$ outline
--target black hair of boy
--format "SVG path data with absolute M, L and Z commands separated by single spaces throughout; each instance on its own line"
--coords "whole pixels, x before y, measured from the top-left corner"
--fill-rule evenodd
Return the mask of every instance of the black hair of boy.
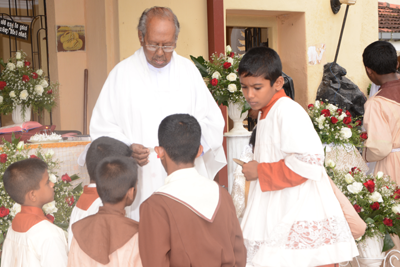
M 24 160 L 19 161 L 12 164 L 5 170 L 3 177 L 3 181 L 5 189 L 9 196 L 16 202 L 21 205 L 23 205 L 25 201 L 25 197 L 28 192 L 32 190 L 38 190 L 40 187 L 40 182 L 42 179 L 44 174 L 48 167 L 47 163 L 37 158 L 29 158 Z
M 110 156 L 124 156 L 129 157 L 132 155 L 132 151 L 129 146 L 122 142 L 118 140 L 108 137 L 101 137 L 93 141 L 88 150 L 86 158 L 87 169 L 91 181 L 96 181 L 95 171 L 98 163 L 103 159 Z
M 282 66 L 280 58 L 276 51 L 270 48 L 266 47 L 255 47 L 246 52 L 240 62 L 238 72 L 239 76 L 250 77 L 248 76 L 258 77 L 262 77 L 267 80 L 270 80 L 271 87 L 279 77 L 282 76 Z
M 138 169 L 136 161 L 132 157 L 116 156 L 113 156 L 102 159 L 98 164 L 95 174 L 97 178 L 96 181 L 96 185 L 99 196 L 103 203 L 115 204 L 122 201 L 129 189 L 136 186 L 137 178 L 137 171 Z
M 397 69 L 397 64 L 398 64 L 396 51 L 394 47 L 391 43 L 384 41 L 377 41 L 372 43 L 366 47 L 363 53 L 363 62 L 365 66 L 376 72 L 376 74 L 381 75 L 395 73 Z
M 159 146 L 163 147 L 168 156 L 176 163 L 193 163 L 197 155 L 200 144 L 201 134 L 201 128 L 196 118 L 188 114 L 176 114 L 165 117 L 160 124 L 158 131 Z

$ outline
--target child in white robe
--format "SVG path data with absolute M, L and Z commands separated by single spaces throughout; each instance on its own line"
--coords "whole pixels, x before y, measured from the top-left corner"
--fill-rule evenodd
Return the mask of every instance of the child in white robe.
M 318 266 L 348 261 L 359 254 L 357 248 L 339 203 L 335 196 L 323 165 L 324 155 L 321 141 L 316 133 L 309 117 L 303 108 L 285 95 L 283 89 L 282 66 L 278 55 L 274 50 L 264 47 L 256 47 L 247 52 L 241 61 L 239 67 L 239 74 L 243 93 L 251 108 L 260 111 L 257 129 L 255 152 L 255 160 L 243 165 L 243 172 L 247 180 L 251 181 L 247 206 L 241 225 L 247 251 L 247 266 L 283 266 L 294 267 Z
M 72 224 L 88 216 L 96 214 L 101 206 L 103 206 L 102 202 L 97 192 L 95 172 L 98 162 L 107 157 L 112 156 L 122 156 L 131 157 L 132 151 L 127 145 L 120 141 L 109 137 L 101 137 L 92 142 L 87 152 L 86 161 L 88 172 L 90 179 L 90 184 L 84 187 L 83 192 L 72 211 L 68 231 L 68 248 L 70 248 L 73 237 L 71 229 Z
M 35 267 L 63 267 L 67 266 L 67 243 L 63 230 L 55 225 L 47 219 L 42 210 L 43 205 L 54 200 L 54 184 L 49 180 L 49 176 L 47 170 L 47 164 L 41 160 L 36 158 L 30 158 L 12 164 L 7 168 L 4 174 L 3 179 L 5 190 L 15 202 L 21 204 L 21 210 L 15 217 L 4 241 L 1 262 L 1 267 L 20 267 L 24 266 Z

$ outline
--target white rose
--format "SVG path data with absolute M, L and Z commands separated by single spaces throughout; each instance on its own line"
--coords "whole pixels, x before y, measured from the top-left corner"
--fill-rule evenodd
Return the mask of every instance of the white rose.
M 54 185 L 57 181 L 57 179 L 55 175 L 53 174 L 49 174 L 49 179 Z
M 11 91 L 9 94 L 10 97 L 12 98 L 16 97 L 16 95 L 14 91 Z
M 22 90 L 19 96 L 21 98 L 19 99 L 26 100 L 29 95 L 27 90 L 23 90 L 23 92 Z
M 0 103 L 4 102 L 3 101 L 3 97 L 1 96 L 0 96 Z
M 14 217 L 15 217 L 15 215 L 21 211 L 21 205 L 17 203 L 16 202 L 10 210 L 10 215 Z
M 42 207 L 43 211 L 47 214 L 51 214 L 57 212 L 58 209 L 57 209 L 55 205 L 55 201 L 51 201 L 53 202 L 50 202 L 46 204 Z
M 17 61 L 16 67 L 18 68 L 22 68 L 24 65 L 25 64 L 21 61 Z
M 216 71 L 212 74 L 212 78 L 215 79 L 220 79 L 221 75 L 218 71 Z
M 374 202 L 383 202 L 383 200 L 381 194 L 378 192 L 376 191 L 372 193 L 369 197 L 370 200 Z
M 339 121 L 341 121 L 346 117 L 348 116 L 344 113 L 342 113 L 338 118 Z
M 51 149 L 49 149 L 45 155 L 46 157 L 50 157 L 54 155 L 54 151 Z
M 349 184 L 353 183 L 355 181 L 352 175 L 348 173 L 345 175 L 345 181 Z
M 228 91 L 232 93 L 236 91 L 237 91 L 237 86 L 234 84 L 229 84 L 228 87 Z
M 40 83 L 40 85 L 44 88 L 48 87 L 48 82 L 45 80 L 41 80 Z
M 231 63 L 232 65 L 233 63 L 233 58 L 229 57 L 228 56 L 227 62 Z
M 40 76 L 43 74 L 43 70 L 41 69 L 39 69 L 35 72 Z
M 333 168 L 337 165 L 333 162 L 335 161 L 329 160 L 327 162 L 327 166 L 331 168 Z
M 36 85 L 34 91 L 35 89 L 35 93 L 40 96 L 42 96 L 42 94 L 44 90 L 42 85 Z
M 316 107 L 314 108 L 319 108 L 320 106 L 320 101 L 318 100 L 316 100 L 314 106 Z
M 351 129 L 347 127 L 343 127 L 340 131 L 340 133 L 342 137 L 347 139 L 351 137 L 352 135 Z
M 327 109 L 329 109 L 331 113 L 335 112 L 338 108 L 337 106 L 330 104 L 328 104 L 327 107 Z
M 17 150 L 23 150 L 24 148 L 24 141 L 20 141 L 17 146 Z
M 226 53 L 231 53 L 232 51 L 232 49 L 230 45 L 229 45 L 227 46 L 226 47 Z
M 10 70 L 14 70 L 15 68 L 15 64 L 10 62 L 8 63 L 7 64 L 7 69 Z
M 230 74 L 226 76 L 226 79 L 230 81 L 236 81 L 237 77 L 238 76 L 234 73 L 230 73 Z
M 21 59 L 21 52 L 16 52 L 16 58 L 17 60 Z
M 359 182 L 355 182 L 352 184 L 347 186 L 347 188 L 351 193 L 356 194 L 362 191 L 363 188 L 363 184 Z
M 396 205 L 392 207 L 392 211 L 397 214 L 398 213 L 400 213 L 400 204 Z
M 376 176 L 377 179 L 381 179 L 383 177 L 384 173 L 381 171 L 379 171 Z

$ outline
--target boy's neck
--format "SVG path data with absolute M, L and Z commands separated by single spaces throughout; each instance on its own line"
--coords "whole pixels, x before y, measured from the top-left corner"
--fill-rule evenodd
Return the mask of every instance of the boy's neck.
M 110 203 L 103 203 L 103 206 L 107 208 L 113 209 L 114 210 L 123 211 L 125 214 L 125 197 L 124 200 L 114 204 Z
M 165 167 L 167 174 L 168 175 L 169 175 L 176 171 L 183 169 L 192 168 L 194 167 L 194 163 L 175 163 L 174 161 L 170 160 L 169 160 L 166 165 Z
M 397 77 L 396 73 L 391 73 L 387 74 L 379 75 L 378 78 L 377 76 L 379 84 L 376 84 L 382 86 L 384 84 L 388 82 L 398 80 L 398 75 Z

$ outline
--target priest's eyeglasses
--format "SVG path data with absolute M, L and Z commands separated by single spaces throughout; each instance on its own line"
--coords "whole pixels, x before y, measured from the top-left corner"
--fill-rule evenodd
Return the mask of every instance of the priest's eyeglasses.
M 175 44 L 174 46 L 166 46 L 150 45 L 145 45 L 149 51 L 156 51 L 160 48 L 165 52 L 173 52 L 175 48 Z

